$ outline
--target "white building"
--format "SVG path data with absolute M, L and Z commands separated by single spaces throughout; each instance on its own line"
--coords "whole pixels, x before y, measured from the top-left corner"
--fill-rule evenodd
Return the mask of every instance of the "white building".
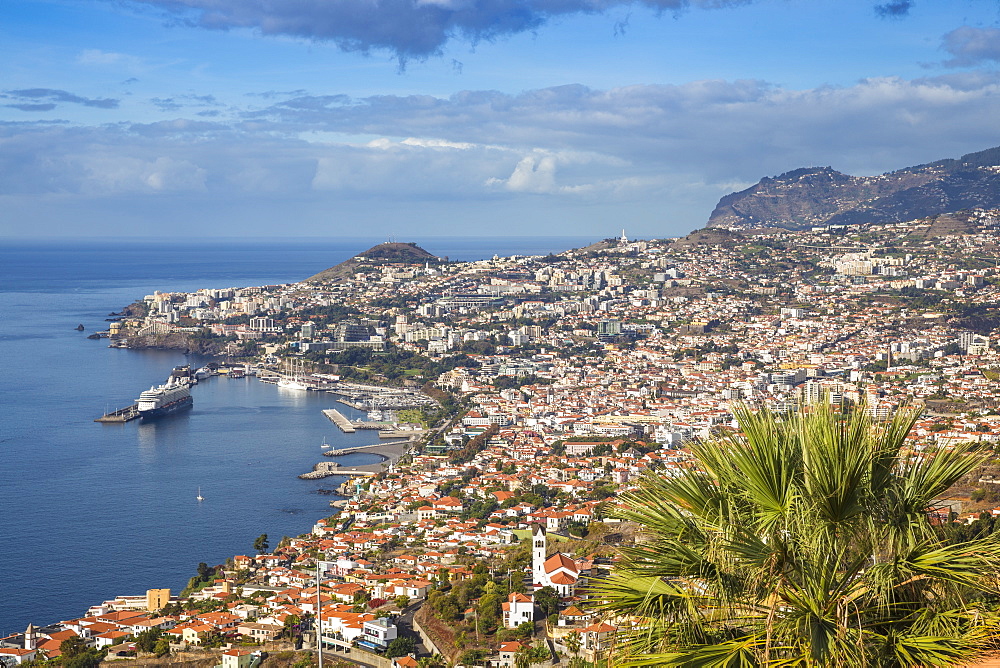
M 506 628 L 512 629 L 525 622 L 533 622 L 534 600 L 533 596 L 526 595 L 515 592 L 510 593 L 506 602 L 502 603 L 503 619 Z
M 547 540 L 545 528 L 536 524 L 533 529 L 532 564 L 532 576 L 534 588 L 552 587 L 563 599 L 574 595 L 580 576 L 580 570 L 576 563 L 573 559 L 562 553 L 557 553 L 546 559 Z
M 368 646 L 378 650 L 384 650 L 393 640 L 397 638 L 397 628 L 390 619 L 384 617 L 364 622 L 362 630 L 362 634 L 357 643 Z

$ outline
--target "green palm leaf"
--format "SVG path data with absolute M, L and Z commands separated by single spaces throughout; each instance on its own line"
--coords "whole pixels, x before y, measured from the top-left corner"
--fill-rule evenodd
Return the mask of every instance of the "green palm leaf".
M 975 655 L 994 640 L 998 617 L 978 602 L 1000 593 L 1000 533 L 965 543 L 947 543 L 928 519 L 936 498 L 981 463 L 983 456 L 967 446 L 911 451 L 906 440 L 919 412 L 905 408 L 887 423 L 873 423 L 864 407 L 842 413 L 824 404 L 784 416 L 737 406 L 740 435 L 692 444 L 700 468 L 675 479 L 646 475 L 636 491 L 623 496 L 619 517 L 642 525 L 642 541 L 622 551 L 622 563 L 613 575 L 596 583 L 592 592 L 605 613 L 621 624 L 614 665 L 717 666 L 890 666 L 951 665 Z

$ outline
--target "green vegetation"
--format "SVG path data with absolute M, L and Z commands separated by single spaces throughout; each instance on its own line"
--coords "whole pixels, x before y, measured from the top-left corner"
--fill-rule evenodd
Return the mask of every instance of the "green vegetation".
M 100 650 L 89 648 L 85 640 L 77 635 L 63 641 L 59 648 L 61 655 L 58 661 L 65 668 L 97 668 L 106 655 L 106 650 Z
M 191 578 L 185 588 L 181 593 L 181 597 L 185 597 L 207 586 L 213 581 L 216 570 L 216 567 L 210 567 L 204 562 L 199 562 L 197 569 L 197 575 Z
M 842 417 L 826 407 L 814 406 L 778 420 L 772 413 L 736 410 L 743 436 L 691 444 L 704 470 L 679 478 L 645 477 L 638 491 L 623 496 L 622 518 L 641 524 L 649 541 L 623 550 L 622 565 L 599 585 L 598 597 L 606 599 L 606 611 L 644 620 L 620 636 L 615 665 L 702 666 L 882 666 L 951 665 L 969 660 L 990 645 L 999 617 L 986 601 L 999 593 L 995 577 L 1000 561 L 1000 534 L 989 534 L 964 542 L 950 541 L 936 530 L 930 518 L 935 499 L 985 458 L 964 446 L 914 454 L 905 449 L 906 437 L 918 416 L 915 411 L 901 411 L 891 423 L 873 424 L 863 407 Z
M 405 656 L 415 651 L 415 642 L 414 638 L 407 636 L 400 636 L 391 641 L 387 647 L 385 657 L 390 658 Z

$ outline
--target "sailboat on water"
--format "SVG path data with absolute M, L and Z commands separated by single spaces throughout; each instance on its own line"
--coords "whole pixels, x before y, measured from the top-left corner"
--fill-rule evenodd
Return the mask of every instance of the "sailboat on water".
M 204 500 L 204 498 L 201 494 L 200 489 L 200 485 L 198 488 L 198 493 L 196 497 L 196 500 L 200 502 Z
M 327 449 L 331 447 L 327 442 L 326 437 L 324 437 L 323 442 L 321 445 L 322 450 L 323 449 Z

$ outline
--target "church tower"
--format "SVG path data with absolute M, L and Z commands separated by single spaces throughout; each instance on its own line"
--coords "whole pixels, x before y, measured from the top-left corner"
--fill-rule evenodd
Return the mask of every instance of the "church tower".
M 541 586 L 545 585 L 545 577 L 544 564 L 546 557 L 547 540 L 545 528 L 537 523 L 532 530 L 532 537 L 533 541 L 532 550 L 532 581 L 534 585 Z

